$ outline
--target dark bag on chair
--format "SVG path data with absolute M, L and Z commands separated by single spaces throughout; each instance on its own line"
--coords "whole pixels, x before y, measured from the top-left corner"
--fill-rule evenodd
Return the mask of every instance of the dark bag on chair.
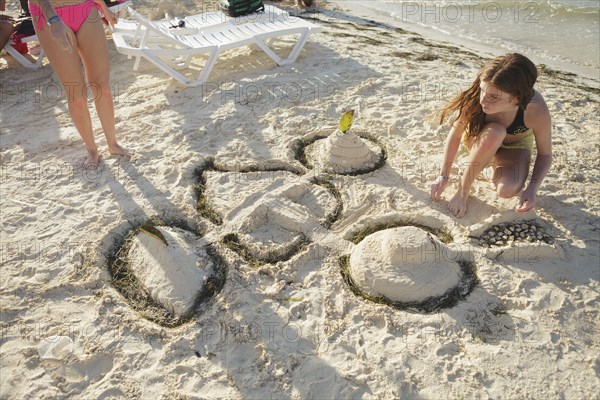
M 23 35 L 24 36 L 28 36 L 35 35 L 36 33 L 34 29 L 31 17 L 23 19 L 22 19 L 18 27 L 16 32 Z
M 236 17 L 245 15 L 253 13 L 259 11 L 264 11 L 264 5 L 262 0 L 228 0 L 223 2 L 223 6 L 227 14 L 232 17 Z

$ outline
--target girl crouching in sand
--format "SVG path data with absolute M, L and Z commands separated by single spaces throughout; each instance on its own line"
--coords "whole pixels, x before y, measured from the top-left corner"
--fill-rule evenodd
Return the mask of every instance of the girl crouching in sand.
M 452 165 L 462 140 L 469 151 L 468 161 L 459 182 L 457 191 L 449 202 L 448 207 L 456 217 L 462 217 L 466 213 L 468 196 L 473 182 L 487 164 L 493 159 L 494 171 L 492 181 L 499 197 L 510 198 L 517 195 L 524 185 L 528 175 L 530 162 L 535 142 L 537 154 L 530 182 L 521 195 L 516 211 L 525 212 L 535 207 L 537 189 L 549 170 L 552 160 L 551 137 L 551 119 L 548 108 L 541 94 L 533 89 L 538 75 L 535 65 L 523 55 L 515 53 L 497 57 L 484 66 L 471 86 L 448 103 L 441 113 L 441 124 L 451 113 L 458 112 L 445 142 L 444 159 L 440 174 L 431 186 L 431 198 L 439 200 L 448 183 Z
M 91 119 L 87 104 L 88 92 L 81 66 L 82 61 L 86 77 L 93 94 L 96 109 L 107 141 L 108 149 L 111 154 L 130 158 L 133 152 L 119 145 L 116 139 L 113 102 L 109 84 L 109 58 L 104 27 L 98 11 L 100 10 L 112 26 L 116 21 L 116 17 L 107 8 L 103 0 L 30 0 L 29 8 L 37 36 L 55 72 L 63 85 L 67 98 L 70 115 L 85 144 L 87 151 L 87 157 L 83 164 L 84 169 L 94 169 L 98 166 L 99 154 L 94 138 Z

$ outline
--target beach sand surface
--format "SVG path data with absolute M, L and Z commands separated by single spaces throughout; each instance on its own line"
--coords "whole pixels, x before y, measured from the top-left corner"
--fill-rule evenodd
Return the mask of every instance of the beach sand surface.
M 456 220 L 446 208 L 467 158 L 461 148 L 449 186 L 439 204 L 430 199 L 430 185 L 438 173 L 448 126 L 439 126 L 430 115 L 470 82 L 487 58 L 449 43 L 442 43 L 324 4 L 318 11 L 300 15 L 322 26 L 322 32 L 312 36 L 295 64 L 279 68 L 259 49 L 243 48 L 223 53 L 205 86 L 187 89 L 144 60 L 136 73 L 132 62 L 109 45 L 119 139 L 138 153 L 131 162 L 109 156 L 95 110 L 91 115 L 103 159 L 98 171 L 83 171 L 84 146 L 69 117 L 58 80 L 49 66 L 28 72 L 7 56 L 0 57 L 1 109 L 1 223 L 0 398 L 188 399 L 336 399 L 450 399 L 597 398 L 600 385 L 600 256 L 599 81 L 544 68 L 536 87 L 545 97 L 553 118 L 553 165 L 538 193 L 538 207 L 525 215 L 514 212 L 518 199 L 497 199 L 489 183 L 489 167 L 475 182 L 466 217 Z M 357 248 L 351 237 L 367 227 L 404 224 L 447 230 L 454 240 L 448 246 L 474 263 L 479 281 L 471 293 L 452 307 L 429 313 L 401 310 L 356 296 L 342 277 L 340 260 Z M 191 320 L 177 327 L 167 328 L 145 318 L 113 285 L 107 263 L 126 233 L 152 220 L 181 221 L 199 233 L 226 265 L 226 279 L 220 292 L 203 303 Z M 356 110 L 354 129 L 367 132 L 385 148 L 386 164 L 373 172 L 357 175 L 335 175 L 308 168 L 294 157 L 296 143 L 334 130 L 343 111 Z M 554 237 L 554 244 L 534 243 L 487 248 L 471 237 L 496 224 L 532 219 Z M 281 261 L 262 263 L 243 257 L 222 241 L 225 236 L 238 233 L 258 255 L 279 256 Z M 54 334 L 73 338 L 61 360 L 41 359 L 37 347 Z M 206 201 L 222 220 L 211 220 L 198 214 L 198 168 L 214 167 L 204 173 Z M 339 203 L 343 207 L 330 226 L 326 220 Z M 151 16 L 151 3 L 140 1 L 140 10 Z M 275 49 L 286 51 L 294 42 L 284 39 Z M 434 252 L 423 257 L 445 257 Z

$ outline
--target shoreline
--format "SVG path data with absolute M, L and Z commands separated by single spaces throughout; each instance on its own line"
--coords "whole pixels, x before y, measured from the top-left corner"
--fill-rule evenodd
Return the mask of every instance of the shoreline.
M 441 32 L 409 22 L 403 22 L 383 11 L 373 9 L 358 2 L 352 2 L 352 8 L 346 5 L 344 1 L 335 3 L 331 3 L 345 12 L 349 12 L 357 17 L 373 20 L 384 24 L 397 27 L 423 36 L 424 38 L 461 47 L 467 50 L 475 52 L 484 58 L 493 58 L 496 56 L 510 52 L 506 49 L 476 42 L 472 40 L 455 36 L 450 36 Z M 567 74 L 572 73 L 587 79 L 596 81 L 597 86 L 600 87 L 600 67 L 588 67 L 556 60 L 542 58 L 523 53 L 527 56 L 538 66 L 543 64 L 551 68 Z

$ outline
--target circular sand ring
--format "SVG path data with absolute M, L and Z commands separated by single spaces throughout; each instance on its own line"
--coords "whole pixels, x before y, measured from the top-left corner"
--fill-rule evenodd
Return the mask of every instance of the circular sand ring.
M 153 233 L 146 229 L 141 229 L 134 239 L 128 254 L 132 271 L 138 279 L 148 290 L 153 299 L 162 305 L 174 316 L 180 317 L 190 312 L 195 302 L 197 295 L 201 292 L 209 277 L 213 275 L 213 264 L 193 233 L 176 228 L 164 227 L 153 227 Z
M 380 168 L 385 162 L 386 155 L 383 147 L 370 138 L 366 133 L 351 130 L 345 133 L 338 130 L 328 136 L 318 138 L 311 143 L 307 143 L 303 149 L 306 162 L 314 168 L 329 173 L 345 175 L 357 175 L 371 172 Z
M 112 276 L 112 282 L 134 309 L 141 312 L 143 316 L 161 325 L 168 326 L 177 326 L 189 320 L 195 313 L 201 302 L 219 292 L 223 285 L 226 273 L 225 267 L 219 255 L 200 237 L 188 230 L 176 227 L 144 225 L 130 231 L 114 256 L 109 257 L 109 266 Z
M 412 226 L 404 226 L 380 231 L 368 236 L 359 243 L 350 256 L 348 270 L 350 284 L 355 286 L 355 291 L 367 298 L 402 308 L 413 308 L 425 311 L 433 311 L 443 307 L 451 306 L 470 292 L 476 283 L 476 278 L 469 270 L 470 266 L 455 260 L 455 253 L 438 239 L 423 229 Z

